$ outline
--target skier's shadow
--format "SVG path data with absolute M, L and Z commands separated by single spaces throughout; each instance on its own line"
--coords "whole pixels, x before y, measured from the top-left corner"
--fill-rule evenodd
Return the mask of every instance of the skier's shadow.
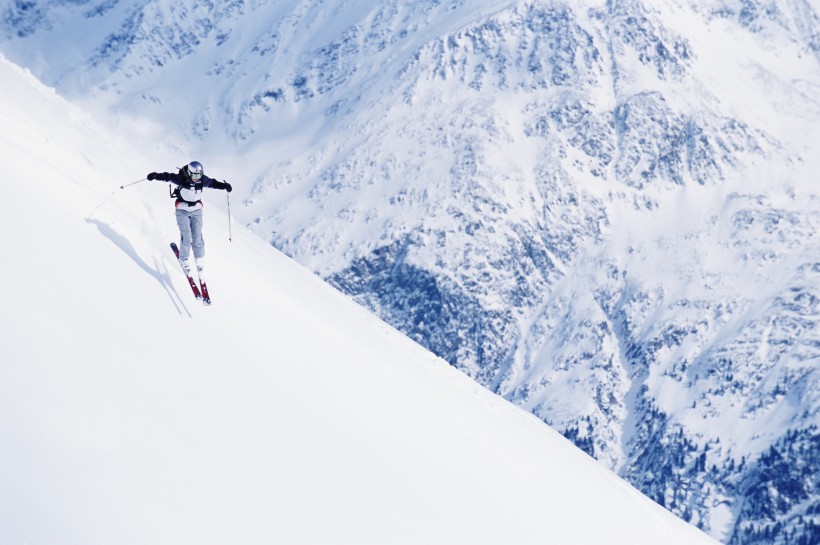
M 102 235 L 110 240 L 136 263 L 146 272 L 156 279 L 165 290 L 179 314 L 186 314 L 191 318 L 191 314 L 176 291 L 171 280 L 167 270 L 160 272 L 158 264 L 155 259 L 155 268 L 150 267 L 137 253 L 128 239 L 120 234 L 109 225 L 96 219 L 86 218 L 86 222 L 95 226 Z

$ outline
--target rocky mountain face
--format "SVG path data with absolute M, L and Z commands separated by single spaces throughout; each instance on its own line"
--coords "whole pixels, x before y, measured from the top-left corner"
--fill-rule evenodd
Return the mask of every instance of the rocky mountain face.
M 227 172 L 245 201 L 237 213 L 261 236 L 493 391 L 534 413 L 674 513 L 729 544 L 808 544 L 820 541 L 820 237 L 820 198 L 817 179 L 820 108 L 820 25 L 817 7 L 803 0 L 601 1 L 347 1 L 227 2 L 146 0 L 137 3 L 74 1 L 0 2 L 3 54 L 138 138 L 161 138 Z

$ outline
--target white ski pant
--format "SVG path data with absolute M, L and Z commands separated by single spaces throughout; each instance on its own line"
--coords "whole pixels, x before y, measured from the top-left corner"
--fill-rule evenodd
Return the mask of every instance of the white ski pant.
M 193 248 L 194 257 L 198 260 L 205 256 L 205 248 L 202 233 L 202 225 L 203 217 L 201 208 L 189 211 L 178 208 L 176 210 L 176 219 L 180 232 L 180 260 L 187 261 L 190 254 L 191 248 Z

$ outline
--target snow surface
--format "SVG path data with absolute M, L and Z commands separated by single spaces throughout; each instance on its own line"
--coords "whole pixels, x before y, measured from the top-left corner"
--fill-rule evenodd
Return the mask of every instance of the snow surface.
M 224 192 L 206 194 L 207 279 L 215 302 L 209 309 L 195 302 L 167 245 L 177 234 L 165 183 L 143 182 L 121 189 L 155 168 L 27 73 L 0 56 L 0 158 L 3 163 L 0 250 L 4 258 L 0 290 L 0 544 L 256 543 L 457 544 L 505 543 L 628 544 L 703 544 L 715 541 L 644 497 L 535 418 L 496 396 L 383 323 L 243 228 L 232 225 L 233 242 L 228 242 L 228 222 L 221 210 Z

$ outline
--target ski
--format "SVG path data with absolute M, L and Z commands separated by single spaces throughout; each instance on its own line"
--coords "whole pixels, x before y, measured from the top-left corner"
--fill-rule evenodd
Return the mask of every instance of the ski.
M 210 299 L 206 284 L 205 282 L 201 282 L 201 293 L 203 300 L 204 305 L 209 306 L 211 305 L 211 299 Z
M 204 300 L 203 296 L 194 280 L 186 269 L 184 262 L 180 258 L 179 249 L 176 243 L 171 242 L 170 246 L 180 264 L 184 274 L 185 274 L 194 295 L 197 300 L 202 300 L 207 305 L 211 305 L 210 299 L 207 295 L 207 291 L 205 285 L 202 286 L 206 296 Z
M 211 305 L 211 301 L 206 284 L 204 275 L 203 264 L 200 260 L 196 260 L 197 274 L 200 285 L 200 289 L 203 299 L 203 303 L 207 306 Z

